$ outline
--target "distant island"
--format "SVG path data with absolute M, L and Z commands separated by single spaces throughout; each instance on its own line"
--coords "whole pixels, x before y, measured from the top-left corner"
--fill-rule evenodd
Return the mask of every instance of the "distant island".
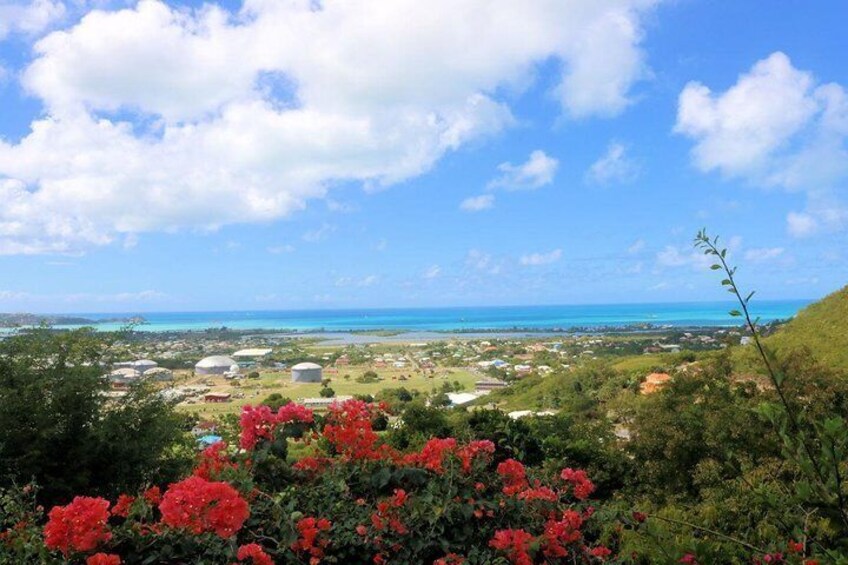
M 122 318 L 92 319 L 75 316 L 52 315 L 46 314 L 16 313 L 0 313 L 0 327 L 5 328 L 21 327 L 43 325 L 93 325 L 107 323 L 141 324 L 146 322 L 145 317 L 137 316 Z

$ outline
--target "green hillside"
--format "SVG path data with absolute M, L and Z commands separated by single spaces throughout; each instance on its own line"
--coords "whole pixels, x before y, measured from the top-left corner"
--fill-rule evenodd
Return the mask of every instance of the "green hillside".
M 805 308 L 789 323 L 767 339 L 767 343 L 780 355 L 804 346 L 808 347 L 819 361 L 829 366 L 848 369 L 848 285 L 821 300 Z

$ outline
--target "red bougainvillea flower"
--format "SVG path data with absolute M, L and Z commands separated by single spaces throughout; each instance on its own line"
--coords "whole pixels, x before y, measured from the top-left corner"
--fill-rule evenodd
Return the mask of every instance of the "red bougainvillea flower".
M 316 474 L 329 466 L 330 462 L 329 458 L 307 456 L 294 463 L 291 468 L 307 473 Z
M 157 506 L 161 501 L 161 491 L 158 485 L 150 488 L 143 493 L 143 497 L 149 504 L 153 506 Z
M 598 558 L 605 559 L 610 556 L 612 552 L 609 548 L 602 546 L 598 546 L 591 549 L 589 553 L 593 556 Z
M 317 519 L 313 517 L 307 517 L 298 521 L 296 527 L 300 536 L 291 546 L 291 550 L 307 552 L 311 556 L 310 563 L 318 563 L 324 554 L 324 549 L 329 543 L 329 539 L 325 536 L 319 535 L 323 532 L 329 531 L 332 526 L 331 522 L 324 518 Z
M 433 565 L 461 565 L 465 562 L 465 558 L 457 554 L 453 553 L 450 553 L 445 556 L 441 558 L 434 561 Z
M 128 516 L 131 506 L 135 502 L 135 498 L 125 494 L 120 494 L 111 512 L 113 516 L 117 516 L 125 518 Z
M 271 440 L 277 427 L 283 425 L 293 423 L 312 423 L 315 419 L 312 411 L 300 405 L 291 402 L 281 407 L 275 413 L 267 406 L 252 407 L 248 405 L 243 407 L 240 419 L 241 434 L 240 439 L 240 447 L 250 450 L 254 448 L 260 440 Z
M 244 561 L 251 558 L 253 565 L 274 565 L 272 558 L 266 553 L 261 546 L 255 543 L 252 543 L 240 546 L 237 552 L 237 557 L 239 561 Z
M 529 554 L 530 543 L 534 539 L 532 535 L 522 529 L 498 530 L 488 544 L 495 549 L 506 552 L 509 560 L 515 565 L 532 565 L 532 559 Z
M 568 553 L 566 546 L 578 541 L 583 537 L 580 529 L 583 523 L 583 516 L 579 513 L 573 510 L 564 510 L 561 521 L 550 519 L 546 522 L 545 529 L 543 536 L 543 550 L 546 556 L 553 557 L 565 557 Z
M 49 519 L 44 528 L 45 545 L 49 548 L 61 550 L 65 555 L 72 551 L 86 552 L 93 550 L 101 543 L 109 541 L 113 535 L 109 532 L 107 522 L 109 515 L 109 502 L 103 498 L 81 497 L 75 497 L 71 503 L 65 506 L 57 506 L 52 508 L 48 515 Z
M 582 470 L 574 470 L 570 468 L 564 468 L 560 474 L 561 479 L 571 484 L 573 488 L 574 497 L 580 500 L 584 500 L 590 496 L 595 489 L 594 485 L 588 478 L 587 474 Z
M 395 489 L 392 497 L 388 499 L 378 502 L 376 512 L 372 513 L 371 518 L 372 526 L 379 531 L 384 530 L 388 528 L 400 535 L 406 535 L 409 531 L 405 524 L 401 521 L 398 509 L 402 507 L 407 501 L 409 497 L 404 489 Z
M 641 512 L 635 511 L 632 514 L 633 519 L 638 523 L 642 523 L 647 519 L 647 515 Z
M 472 469 L 472 465 L 474 460 L 479 457 L 490 457 L 495 451 L 495 447 L 494 443 L 488 440 L 476 440 L 463 447 L 458 450 L 457 455 L 461 462 L 462 468 L 465 473 L 470 473 Z
M 107 554 L 101 552 L 88 557 L 86 560 L 86 565 L 120 565 L 122 561 L 121 560 L 120 556 L 113 554 Z
M 502 490 L 504 494 L 510 495 L 514 495 L 525 489 L 528 485 L 526 479 L 526 473 L 524 465 L 513 459 L 507 459 L 498 465 L 497 472 L 502 478 L 504 485 Z
M 456 448 L 456 440 L 453 438 L 432 438 L 426 442 L 419 454 L 412 454 L 407 458 L 407 462 L 414 465 L 419 465 L 438 474 L 443 472 L 443 464 L 446 456 L 451 453 L 454 453 Z
M 559 500 L 559 495 L 551 489 L 545 486 L 538 486 L 538 485 L 533 488 L 529 488 L 520 492 L 517 497 L 520 499 L 529 501 L 536 500 L 540 500 L 552 502 L 555 502 Z
M 239 465 L 229 460 L 226 452 L 227 446 L 226 442 L 221 441 L 207 447 L 201 454 L 200 461 L 193 474 L 207 480 L 219 480 L 223 471 L 230 469 L 237 469 Z
M 698 565 L 698 561 L 694 555 L 690 553 L 687 553 L 677 561 L 680 563 L 691 565 Z
M 228 538 L 237 532 L 249 515 L 248 504 L 231 485 L 223 482 L 211 482 L 195 475 L 180 482 L 172 484 L 165 494 L 159 507 L 162 514 L 162 521 L 169 527 L 187 529 L 193 533 L 212 532 L 223 538 Z
M 356 461 L 369 460 L 377 460 L 385 458 L 395 458 L 396 454 L 389 446 L 379 443 L 379 437 L 372 429 L 372 409 L 370 405 L 360 400 L 352 399 L 341 403 L 334 403 L 329 408 L 323 435 L 343 459 Z
M 250 450 L 254 448 L 260 439 L 271 439 L 276 423 L 276 419 L 275 415 L 269 407 L 265 406 L 254 407 L 249 405 L 243 407 L 240 419 L 240 426 L 241 430 L 240 439 L 240 447 L 244 449 Z
M 800 542 L 797 542 L 793 540 L 789 540 L 787 547 L 787 551 L 790 553 L 804 553 L 804 543 Z
M 314 415 L 312 411 L 302 405 L 292 402 L 289 403 L 279 408 L 276 416 L 278 424 L 299 423 L 312 423 L 314 420 Z

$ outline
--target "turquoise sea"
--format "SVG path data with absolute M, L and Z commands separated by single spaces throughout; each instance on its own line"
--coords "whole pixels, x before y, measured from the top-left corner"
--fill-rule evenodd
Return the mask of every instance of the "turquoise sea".
M 160 312 L 77 313 L 72 315 L 94 320 L 120 319 L 143 315 L 147 322 L 136 328 L 141 331 L 170 331 L 201 330 L 212 328 L 287 330 L 302 332 L 336 332 L 374 330 L 403 330 L 416 331 L 535 330 L 598 329 L 645 324 L 680 327 L 693 326 L 730 326 L 740 324 L 739 319 L 730 317 L 728 313 L 735 306 L 729 302 L 699 302 L 693 303 L 621 304 L 477 307 L 358 309 L 328 310 L 200 312 Z M 764 301 L 752 303 L 752 312 L 764 322 L 792 317 L 812 300 Z M 119 329 L 120 323 L 100 323 L 96 327 L 104 330 Z

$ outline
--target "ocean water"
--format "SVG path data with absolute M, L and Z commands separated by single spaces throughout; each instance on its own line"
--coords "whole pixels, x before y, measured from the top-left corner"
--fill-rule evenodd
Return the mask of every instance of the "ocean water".
M 212 328 L 287 330 L 302 332 L 337 332 L 371 330 L 456 331 L 529 329 L 536 331 L 580 328 L 585 329 L 615 327 L 639 324 L 679 327 L 692 326 L 731 326 L 740 324 L 740 319 L 729 316 L 728 312 L 735 307 L 730 301 L 686 303 L 473 307 L 364 309 L 277 311 L 189 312 L 126 312 L 120 313 L 74 314 L 88 319 L 99 320 L 143 316 L 148 322 L 137 327 L 138 331 L 170 331 L 201 330 Z M 812 301 L 808 300 L 752 301 L 752 313 L 764 322 L 791 317 Z M 100 323 L 95 326 L 103 330 L 120 329 L 121 323 Z

